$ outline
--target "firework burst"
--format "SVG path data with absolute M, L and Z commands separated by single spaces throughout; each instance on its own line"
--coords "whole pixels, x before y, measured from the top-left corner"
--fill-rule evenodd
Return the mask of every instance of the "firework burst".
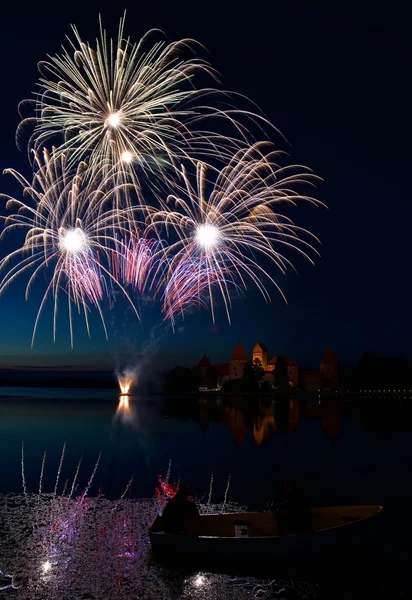
M 268 302 L 270 297 L 265 281 L 270 282 L 281 292 L 279 285 L 263 264 L 273 264 L 282 274 L 293 264 L 285 255 L 285 251 L 296 251 L 312 262 L 310 254 L 316 251 L 313 244 L 317 239 L 306 230 L 294 224 L 290 218 L 280 212 L 282 204 L 295 206 L 301 200 L 319 206 L 320 202 L 312 197 L 297 192 L 299 184 L 314 185 L 318 179 L 309 169 L 301 166 L 280 167 L 282 152 L 270 150 L 267 143 L 256 143 L 247 149 L 237 152 L 225 167 L 220 171 L 208 167 L 202 162 L 197 162 L 195 183 L 183 167 L 182 176 L 186 190 L 184 195 L 169 195 L 162 210 L 152 212 L 149 216 L 150 223 L 157 231 L 164 230 L 169 236 L 173 230 L 177 237 L 166 250 L 169 260 L 169 275 L 165 293 L 163 310 L 167 318 L 171 318 L 176 311 L 181 311 L 194 302 L 205 302 L 202 292 L 207 290 L 208 299 L 214 320 L 214 298 L 217 291 L 221 296 L 230 322 L 231 293 L 233 289 L 246 291 L 248 281 L 256 286 Z
M 199 45 L 190 38 L 168 43 L 157 29 L 148 32 L 137 44 L 124 37 L 125 17 L 121 19 L 116 40 L 109 39 L 100 22 L 100 35 L 94 45 L 83 42 L 75 26 L 69 48 L 39 64 L 38 92 L 30 103 L 34 108 L 34 116 L 23 118 L 17 132 L 18 142 L 27 126 L 31 131 L 28 147 L 34 154 L 34 175 L 31 183 L 14 170 L 9 170 L 21 184 L 31 200 L 27 202 L 3 195 L 12 213 L 3 218 L 5 224 L 0 238 L 17 228 L 27 230 L 23 244 L 0 261 L 0 294 L 22 273 L 31 272 L 26 288 L 26 299 L 37 276 L 47 270 L 48 283 L 35 320 L 32 344 L 44 306 L 50 297 L 54 300 L 53 335 L 55 339 L 59 298 L 63 296 L 68 304 L 70 336 L 73 347 L 73 310 L 83 313 L 89 335 L 89 314 L 92 307 L 98 310 L 107 337 L 102 302 L 110 301 L 116 284 L 136 309 L 126 289 L 131 288 L 137 299 L 147 290 L 161 298 L 163 316 L 173 324 L 177 314 L 183 315 L 190 306 L 208 306 L 215 321 L 216 298 L 222 298 L 229 322 L 233 293 L 245 293 L 250 284 L 258 288 L 266 301 L 271 301 L 267 284 L 272 284 L 282 293 L 273 273 L 273 266 L 281 273 L 293 266 L 288 251 L 294 251 L 311 261 L 317 240 L 311 233 L 293 223 L 288 209 L 303 201 L 319 206 L 318 200 L 297 190 L 301 184 L 314 186 L 319 178 L 304 166 L 281 166 L 283 152 L 273 150 L 268 142 L 251 142 L 254 125 L 266 130 L 267 120 L 256 110 L 242 110 L 229 104 L 232 94 L 203 86 L 204 79 L 217 78 L 211 65 L 194 54 Z M 224 120 L 224 135 L 212 129 Z M 212 131 L 203 129 L 205 120 Z
M 239 147 L 237 137 L 245 139 L 246 129 L 239 120 L 240 114 L 260 119 L 257 115 L 229 108 L 223 109 L 202 104 L 204 98 L 220 95 L 222 102 L 228 94 L 212 88 L 197 88 L 195 82 L 199 76 L 216 77 L 211 65 L 192 54 L 199 45 L 189 38 L 167 44 L 158 30 L 149 31 L 136 45 L 123 37 L 124 17 L 120 22 L 117 41 L 109 40 L 100 22 L 100 38 L 96 40 L 95 48 L 82 40 L 77 29 L 73 27 L 74 40 L 70 41 L 71 48 L 38 64 L 41 75 L 38 83 L 39 89 L 35 100 L 22 102 L 34 104 L 35 117 L 24 118 L 17 132 L 18 143 L 27 124 L 32 130 L 29 146 L 37 151 L 51 142 L 57 147 L 56 153 L 66 152 L 71 165 L 83 160 L 88 160 L 92 172 L 104 163 L 109 171 L 117 173 L 121 180 L 133 180 L 142 199 L 141 186 L 143 179 L 157 195 L 164 186 L 166 173 L 169 180 L 175 165 L 186 158 L 217 157 L 227 156 L 228 148 Z M 234 137 L 224 136 L 197 128 L 205 117 L 223 118 L 233 127 Z M 190 58 L 186 58 L 187 51 L 191 53 Z
M 89 182 L 86 164 L 80 163 L 74 174 L 67 168 L 66 159 L 62 154 L 56 157 L 45 150 L 41 156 L 35 155 L 37 170 L 31 184 L 15 170 L 6 171 L 15 176 L 30 197 L 31 202 L 24 202 L 8 196 L 2 196 L 7 199 L 6 207 L 14 212 L 3 218 L 5 224 L 0 237 L 17 228 L 26 230 L 24 244 L 0 261 L 0 294 L 18 277 L 26 271 L 32 271 L 26 287 L 26 300 L 37 276 L 46 269 L 50 273 L 49 282 L 40 304 L 35 322 L 32 339 L 33 344 L 40 316 L 50 294 L 54 300 L 53 335 L 55 340 L 59 291 L 67 296 L 71 343 L 73 347 L 73 306 L 83 313 L 89 335 L 89 316 L 90 306 L 97 308 L 107 336 L 101 304 L 104 298 L 110 298 L 113 285 L 119 286 L 137 312 L 127 292 L 108 268 L 117 244 L 116 234 L 126 237 L 132 218 L 130 211 L 113 208 L 113 196 L 118 190 L 112 188 L 112 182 L 103 180 Z

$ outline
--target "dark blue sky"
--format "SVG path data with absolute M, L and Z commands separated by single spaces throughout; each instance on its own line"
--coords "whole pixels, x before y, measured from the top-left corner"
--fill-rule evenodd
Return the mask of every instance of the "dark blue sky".
M 225 360 L 239 339 L 249 352 L 257 339 L 265 341 L 271 354 L 288 352 L 301 364 L 315 365 L 326 347 L 331 345 L 344 363 L 357 360 L 364 349 L 389 355 L 400 354 L 412 358 L 412 285 L 410 279 L 411 242 L 409 232 L 412 214 L 410 175 L 412 125 L 410 17 L 401 3 L 393 2 L 381 10 L 371 0 L 338 2 L 275 1 L 264 4 L 225 2 L 200 3 L 124 2 L 128 12 L 126 31 L 136 40 L 150 28 L 161 27 L 171 39 L 188 36 L 199 40 L 209 49 L 211 62 L 222 75 L 225 87 L 243 93 L 256 102 L 291 143 L 291 161 L 306 164 L 325 179 L 317 194 L 330 208 L 297 210 L 296 221 L 318 235 L 322 240 L 321 256 L 314 267 L 297 258 L 297 272 L 277 279 L 288 297 L 288 306 L 274 290 L 272 305 L 268 305 L 254 292 L 234 303 L 231 327 L 222 312 L 215 327 L 206 311 L 193 311 L 174 334 L 159 324 L 156 310 L 146 305 L 144 326 L 129 324 L 119 309 L 109 316 L 112 339 L 106 344 L 96 319 L 90 342 L 81 322 L 76 324 L 75 351 L 70 351 L 63 306 L 56 345 L 51 342 L 51 309 L 45 311 L 34 351 L 30 351 L 31 331 L 44 282 L 35 287 L 30 303 L 24 300 L 23 281 L 8 290 L 0 300 L 0 365 L 36 364 L 107 365 L 114 361 L 120 345 L 132 355 L 148 346 L 155 348 L 169 362 L 191 362 L 205 350 L 216 360 Z M 71 22 L 76 23 L 83 37 L 92 40 L 98 31 L 97 15 L 100 10 L 106 26 L 115 34 L 124 5 L 105 2 L 45 2 L 32 4 L 7 3 L 0 24 L 0 53 L 2 80 L 1 109 L 0 168 L 13 167 L 30 174 L 25 154 L 15 149 L 14 134 L 18 122 L 17 103 L 31 94 L 37 74 L 36 62 L 58 51 Z M 0 191 L 16 190 L 9 176 L 0 179 Z

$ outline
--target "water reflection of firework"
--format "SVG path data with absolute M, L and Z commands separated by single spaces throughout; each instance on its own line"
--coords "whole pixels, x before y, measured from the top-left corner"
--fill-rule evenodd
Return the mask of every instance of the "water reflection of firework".
M 122 393 L 119 397 L 119 403 L 115 415 L 115 419 L 119 419 L 122 423 L 130 425 L 136 422 L 136 412 L 131 402 L 129 393 Z
M 102 496 L 88 499 L 89 509 L 83 512 L 81 518 L 70 526 L 75 529 L 75 535 L 63 538 L 57 529 L 52 531 L 56 516 L 62 516 L 79 506 L 76 499 L 41 497 L 34 494 L 25 501 L 24 496 L 7 496 L 0 499 L 0 523 L 5 524 L 5 534 L 1 540 L 2 556 L 1 586 L 13 596 L 13 590 L 20 600 L 75 598 L 102 598 L 101 590 L 105 589 L 106 598 L 194 598 L 203 588 L 211 592 L 206 597 L 221 597 L 222 584 L 213 595 L 211 575 L 202 572 L 190 574 L 161 570 L 151 561 L 151 548 L 148 536 L 148 530 L 157 513 L 158 507 L 154 499 L 123 499 L 110 500 Z M 249 600 L 251 595 L 241 596 L 237 587 L 236 596 L 229 593 L 223 596 L 229 600 Z M 177 586 L 179 593 L 170 593 L 172 583 Z M 39 531 L 39 523 L 45 525 Z
M 152 566 L 148 529 L 159 510 L 159 499 L 127 499 L 133 479 L 129 481 L 121 497 L 115 500 L 109 500 L 99 493 L 96 497 L 89 497 L 88 492 L 93 481 L 100 461 L 99 457 L 85 489 L 80 495 L 72 494 L 79 474 L 80 462 L 74 477 L 70 493 L 66 494 L 66 483 L 61 491 L 56 483 L 57 493 L 29 493 L 26 487 L 24 472 L 24 447 L 22 453 L 22 473 L 24 494 L 0 496 L 0 528 L 1 532 L 0 575 L 0 591 L 18 590 L 19 600 L 32 600 L 36 598 L 47 598 L 51 600 L 62 600 L 62 590 L 67 591 L 64 598 L 100 598 L 102 588 L 108 598 L 135 598 L 139 597 L 170 598 L 170 577 Z M 172 597 L 193 598 L 193 589 L 203 588 L 208 589 L 211 585 L 210 575 L 198 573 L 184 581 L 180 578 L 180 586 L 187 586 L 187 591 L 176 593 Z M 178 487 L 170 483 L 171 467 L 171 462 L 165 479 L 159 478 L 159 491 L 165 502 Z M 199 504 L 200 512 L 222 512 L 221 506 Z M 240 512 L 241 508 L 227 504 L 224 512 Z M 230 600 L 242 600 L 238 592 L 235 597 L 225 593 L 224 597 Z M 125 397 L 121 403 L 127 407 L 129 398 Z M 60 467 L 56 480 L 60 480 Z M 43 460 L 41 472 L 45 469 Z
M 119 398 L 119 401 L 118 410 L 122 410 L 129 413 L 130 409 L 129 394 L 121 394 Z

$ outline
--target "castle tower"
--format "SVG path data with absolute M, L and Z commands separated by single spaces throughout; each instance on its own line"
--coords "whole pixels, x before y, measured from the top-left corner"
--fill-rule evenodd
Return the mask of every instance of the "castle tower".
M 246 353 L 242 345 L 239 343 L 235 348 L 229 361 L 229 379 L 237 379 L 243 377 L 244 368 L 245 364 L 250 360 Z
M 205 352 L 204 354 L 199 362 L 197 366 L 199 370 L 200 376 L 200 386 L 203 387 L 207 387 L 207 373 L 210 367 L 211 367 L 210 358 L 206 356 Z
M 265 344 L 257 342 L 253 350 L 253 354 L 252 361 L 253 363 L 256 358 L 261 362 L 263 368 L 267 371 L 268 357 L 268 351 L 265 345 Z
M 297 364 L 294 360 L 290 355 L 283 355 L 286 362 L 289 381 L 290 386 L 295 389 L 298 388 L 299 382 L 299 368 Z M 275 355 L 268 363 L 267 367 L 267 371 L 273 372 L 275 369 L 278 356 L 279 355 Z
M 285 355 L 285 361 L 286 359 L 288 373 L 289 381 L 291 387 L 296 389 L 298 387 L 299 383 L 299 371 L 297 363 L 294 360 L 290 355 Z
M 321 361 L 320 366 L 321 375 L 326 384 L 336 389 L 339 385 L 339 380 L 340 364 L 338 359 L 332 350 L 329 347 L 326 351 Z
M 272 372 L 274 371 L 277 359 L 277 355 L 276 355 L 269 361 L 268 362 L 267 367 L 267 371 Z

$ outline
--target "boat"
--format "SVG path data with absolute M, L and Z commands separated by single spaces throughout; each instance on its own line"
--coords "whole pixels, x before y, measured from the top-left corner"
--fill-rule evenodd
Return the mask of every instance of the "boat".
M 165 533 L 162 529 L 161 517 L 157 516 L 149 529 L 149 536 L 154 553 L 174 555 L 178 553 L 209 556 L 224 555 L 239 556 L 243 555 L 266 556 L 274 554 L 290 555 L 324 550 L 339 544 L 351 544 L 362 538 L 367 538 L 371 518 L 378 515 L 384 510 L 381 505 L 353 505 L 349 506 L 335 506 L 312 508 L 312 532 L 288 535 L 278 529 L 278 521 L 285 521 L 286 512 L 252 512 L 221 514 L 205 514 L 187 522 L 185 533 L 180 535 Z

